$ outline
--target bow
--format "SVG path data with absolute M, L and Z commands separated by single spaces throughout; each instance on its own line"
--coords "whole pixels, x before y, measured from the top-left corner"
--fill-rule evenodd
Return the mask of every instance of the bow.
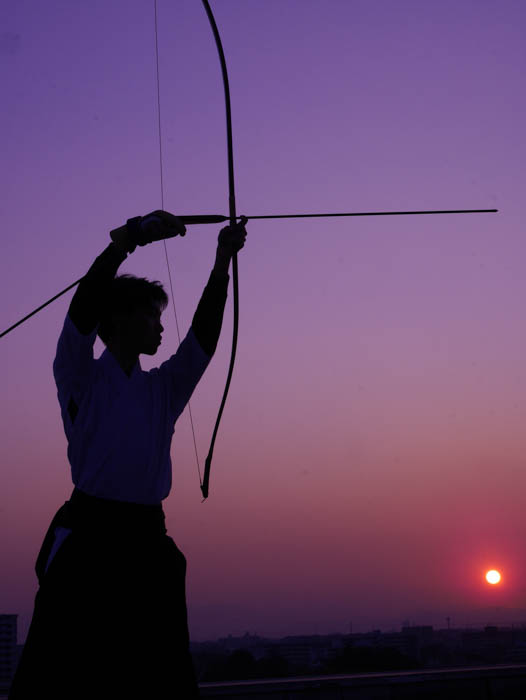
M 221 41 L 216 22 L 209 4 L 208 0 L 201 0 L 208 17 L 218 51 L 224 88 L 227 137 L 229 210 L 229 219 L 231 227 L 236 224 L 236 214 L 232 131 L 231 108 L 228 76 L 225 58 Z M 237 255 L 235 251 L 232 256 L 233 306 L 233 333 L 231 354 L 226 383 L 212 436 L 208 454 L 205 461 L 205 467 L 201 489 L 204 501 L 208 496 L 210 471 L 215 442 L 231 381 L 236 355 L 239 318 L 239 296 L 238 273 Z
M 230 225 L 235 225 L 237 218 L 236 214 L 233 155 L 231 110 L 229 84 L 225 58 L 219 33 L 208 0 L 201 0 L 208 17 L 219 55 L 224 86 L 226 115 L 229 201 L 229 217 Z M 231 357 L 224 391 L 205 463 L 205 468 L 201 488 L 204 500 L 208 495 L 211 464 L 215 442 L 231 381 L 236 354 L 239 318 L 239 292 L 237 254 L 232 255 L 233 301 L 233 332 Z M 248 219 L 296 218 L 319 217 L 337 217 L 440 214 L 464 214 L 497 212 L 497 209 L 471 209 L 463 210 L 405 211 L 358 212 L 311 214 L 274 214 L 247 216 Z M 78 284 L 79 279 L 0 334 L 1 338 Z M 228 219 L 223 215 L 205 215 L 180 216 L 185 224 L 219 223 Z M 161 139 L 160 130 L 160 103 L 159 105 L 159 129 L 161 180 L 161 197 L 163 200 Z M 157 55 L 158 102 L 160 102 L 159 94 L 158 59 Z M 157 33 L 156 35 L 156 52 L 157 50 Z M 157 28 L 157 12 L 155 18 Z

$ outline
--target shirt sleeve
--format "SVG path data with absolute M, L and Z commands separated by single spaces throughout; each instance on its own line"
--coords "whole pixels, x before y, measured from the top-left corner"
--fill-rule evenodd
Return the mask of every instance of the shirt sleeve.
M 173 421 L 175 422 L 184 409 L 210 361 L 210 356 L 204 351 L 191 328 L 179 347 L 175 354 L 157 368 L 150 370 L 150 375 L 158 377 L 168 396 L 169 410 Z
M 72 427 L 94 370 L 93 346 L 96 338 L 101 309 L 107 296 L 108 288 L 120 265 L 127 256 L 111 243 L 95 260 L 79 284 L 71 302 L 58 343 L 53 369 L 63 421 L 67 436 Z
M 97 333 L 96 327 L 89 335 L 82 334 L 67 314 L 58 342 L 56 354 L 53 366 L 53 371 L 63 420 L 67 436 L 72 426 L 89 384 L 95 368 L 93 349 Z
M 197 307 L 190 329 L 174 355 L 155 369 L 150 370 L 151 376 L 159 379 L 164 389 L 168 394 L 168 403 L 171 416 L 174 422 L 183 411 L 198 383 L 205 371 L 216 348 L 221 329 L 228 288 L 229 275 L 221 276 L 212 272 Z

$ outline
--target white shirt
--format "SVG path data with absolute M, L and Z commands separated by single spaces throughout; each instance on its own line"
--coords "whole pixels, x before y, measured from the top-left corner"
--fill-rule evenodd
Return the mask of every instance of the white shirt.
M 68 446 L 68 455 L 74 485 L 87 494 L 103 498 L 147 504 L 158 504 L 169 494 L 172 477 L 170 449 L 174 426 L 210 361 L 191 329 L 174 355 L 158 367 L 147 372 L 142 370 L 138 361 L 129 378 L 109 351 L 105 350 L 99 359 L 94 359 L 93 352 L 96 330 L 86 336 L 79 332 L 68 315 L 59 339 L 53 368 Z M 68 409 L 72 399 L 79 411 L 73 421 Z

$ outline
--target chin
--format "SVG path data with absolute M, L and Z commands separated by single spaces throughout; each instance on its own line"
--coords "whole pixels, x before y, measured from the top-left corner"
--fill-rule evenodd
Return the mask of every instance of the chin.
M 157 339 L 153 340 L 152 341 L 149 345 L 145 343 L 144 348 L 142 351 L 142 354 L 152 356 L 156 354 L 161 345 L 161 342 Z

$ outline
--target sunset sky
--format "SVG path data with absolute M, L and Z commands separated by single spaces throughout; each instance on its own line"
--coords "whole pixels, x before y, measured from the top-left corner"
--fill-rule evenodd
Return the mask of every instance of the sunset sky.
M 526 318 L 526 245 L 523 220 L 526 105 L 526 3 L 514 0 L 218 0 L 212 5 L 223 40 L 231 85 L 238 213 L 248 214 L 426 209 L 499 208 L 499 213 L 456 216 L 257 221 L 249 224 L 247 245 L 240 255 L 240 326 L 237 364 L 215 450 L 208 501 L 202 503 L 188 414 L 178 421 L 173 442 L 174 486 L 164 505 L 170 533 L 188 558 L 187 585 L 191 636 L 198 641 L 247 631 L 270 636 L 311 632 L 362 631 L 411 623 L 446 625 L 526 620 Z M 81 276 L 109 241 L 109 230 L 161 206 L 153 0 L 94 0 L 79 2 L 20 0 L 0 7 L 2 252 L 0 259 L 1 331 Z M 73 488 L 51 367 L 70 292 L 0 341 L 2 380 L 0 460 L 0 613 L 20 614 L 20 641 L 24 640 L 37 586 L 33 563 L 51 518 Z M 223 89 L 215 44 L 200 0 L 158 0 L 160 85 L 165 208 L 177 214 L 228 213 L 226 144 Z M 219 226 L 200 226 L 167 244 L 181 332 L 186 332 L 213 261 Z M 200 462 L 204 463 L 227 372 L 232 328 L 231 294 L 218 351 L 191 401 Z M 169 283 L 163 245 L 138 249 L 120 270 Z M 169 357 L 178 344 L 172 307 L 162 318 L 166 329 L 158 357 L 141 362 L 145 370 Z M 502 573 L 502 583 L 491 587 L 483 577 L 493 567 Z

